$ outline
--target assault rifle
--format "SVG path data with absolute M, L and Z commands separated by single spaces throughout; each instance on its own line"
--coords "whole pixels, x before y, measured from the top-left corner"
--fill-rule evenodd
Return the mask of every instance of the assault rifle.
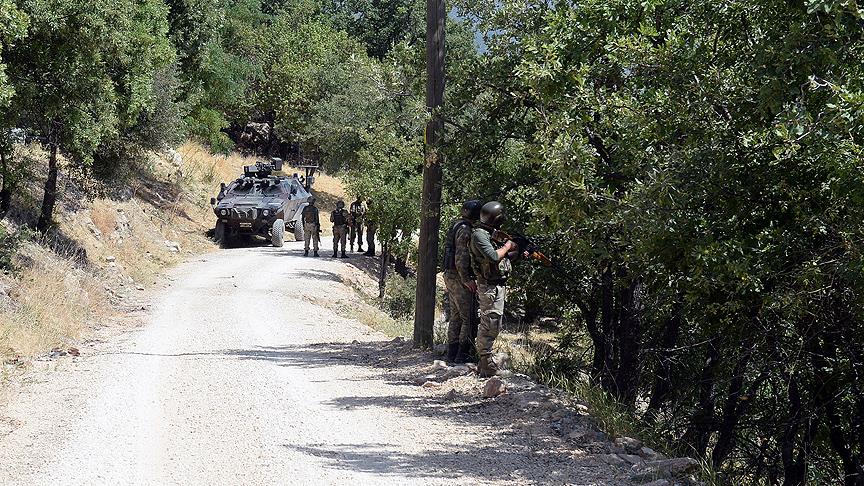
M 502 230 L 498 229 L 492 233 L 492 240 L 503 243 L 509 240 L 514 242 L 517 246 L 520 254 L 528 252 L 528 257 L 539 262 L 546 267 L 553 267 L 553 261 L 541 251 L 539 246 L 526 236 L 518 233 L 508 233 Z

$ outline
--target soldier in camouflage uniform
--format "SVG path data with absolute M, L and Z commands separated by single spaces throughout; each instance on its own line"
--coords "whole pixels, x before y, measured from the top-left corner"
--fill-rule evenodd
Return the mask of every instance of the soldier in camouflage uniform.
M 367 203 L 366 220 L 365 218 L 366 229 L 367 251 L 362 255 L 374 257 L 376 255 L 375 236 L 377 229 L 377 223 L 370 215 L 373 205 L 373 201 L 368 199 Z
M 339 200 L 336 205 L 336 209 L 331 214 L 330 220 L 333 225 L 333 258 L 336 258 L 339 253 L 339 248 L 341 243 L 341 258 L 347 258 L 346 251 L 346 244 L 348 232 L 349 214 L 345 209 L 345 201 Z
M 468 246 L 471 238 L 472 227 L 480 217 L 481 202 L 474 200 L 464 202 L 460 218 L 452 224 L 446 236 L 444 258 L 444 280 L 449 301 L 447 361 L 453 363 L 464 363 L 472 352 L 474 333 L 472 327 L 476 320 L 475 296 L 477 289 Z
M 310 240 L 314 251 L 314 257 L 319 257 L 320 227 L 319 210 L 315 205 L 316 199 L 311 196 L 308 199 L 308 205 L 302 210 L 302 222 L 304 229 L 304 256 L 308 256 L 310 248 Z
M 504 219 L 504 209 L 501 203 L 493 201 L 485 204 L 481 209 L 480 222 L 473 230 L 469 246 L 472 268 L 476 276 L 480 315 L 480 321 L 476 343 L 479 356 L 478 372 L 481 377 L 495 376 L 499 371 L 492 359 L 493 344 L 499 333 L 503 322 L 506 288 L 506 282 L 512 268 L 511 261 L 519 257 L 518 245 L 509 240 L 503 243 L 493 240 L 493 234 L 501 225 Z
M 353 253 L 354 249 L 354 244 L 356 239 L 357 245 L 357 251 L 361 253 L 364 252 L 362 240 L 363 240 L 363 228 L 366 210 L 362 197 L 358 196 L 356 201 L 352 202 L 349 208 L 350 218 L 350 234 L 349 236 L 350 248 Z

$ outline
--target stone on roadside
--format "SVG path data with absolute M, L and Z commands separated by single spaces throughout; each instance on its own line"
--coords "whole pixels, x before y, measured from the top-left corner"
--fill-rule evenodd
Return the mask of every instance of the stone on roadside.
M 642 442 L 637 439 L 626 437 L 627 436 L 617 438 L 614 442 L 615 446 L 622 448 L 629 454 L 638 454 L 643 446 Z
M 578 443 L 584 443 L 593 441 L 598 439 L 598 434 L 596 431 L 584 428 L 576 428 L 570 432 L 567 436 L 569 439 L 574 441 Z
M 657 479 L 657 480 L 642 484 L 641 486 L 672 486 L 672 483 L 665 479 Z
M 635 465 L 643 463 L 643 460 L 641 456 L 632 454 L 618 454 L 619 457 L 631 465 Z
M 504 352 L 500 352 L 494 354 L 492 358 L 494 363 L 496 364 L 499 370 L 508 370 L 512 368 L 512 360 L 509 354 Z
M 425 381 L 420 387 L 428 389 L 433 388 L 438 388 L 442 385 L 440 383 L 432 381 Z
M 111 263 L 115 262 L 116 260 L 117 259 L 113 256 L 106 256 L 105 259 L 106 262 Z
M 694 459 L 687 457 L 652 461 L 648 461 L 640 465 L 635 465 L 630 475 L 630 479 L 634 481 L 646 481 L 665 478 L 685 478 L 699 471 L 699 463 Z
M 180 245 L 179 243 L 174 241 L 166 240 L 165 245 L 168 250 L 173 253 L 180 253 L 181 249 Z
M 437 375 L 431 374 L 432 375 L 427 375 L 414 379 L 413 381 L 415 385 L 420 386 L 424 385 L 425 383 L 429 381 L 433 381 L 437 379 Z
M 432 370 L 435 371 L 441 370 L 445 370 L 450 368 L 447 364 L 447 363 L 441 360 L 434 360 Z
M 502 394 L 506 391 L 506 385 L 501 379 L 496 377 L 492 377 L 484 384 L 482 394 L 484 398 L 491 398 L 496 397 Z
M 642 457 L 651 460 L 658 459 L 658 458 L 662 459 L 658 453 L 652 449 L 648 447 L 642 447 L 639 452 Z
M 616 454 L 610 454 L 604 454 L 599 457 L 601 461 L 612 466 L 624 466 L 627 464 L 626 461 Z
M 588 414 L 589 410 L 587 406 L 582 404 L 577 404 L 573 407 L 575 411 L 581 414 Z

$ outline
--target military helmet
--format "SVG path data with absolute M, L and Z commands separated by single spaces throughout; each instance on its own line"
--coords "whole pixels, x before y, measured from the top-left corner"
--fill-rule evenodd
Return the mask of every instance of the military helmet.
M 491 201 L 482 206 L 480 213 L 480 222 L 494 228 L 499 228 L 502 224 L 504 220 L 504 207 L 502 203 L 495 201 Z
M 346 206 L 345 205 L 344 201 L 340 200 L 338 200 L 336 204 L 336 208 L 338 209 L 342 209 Z
M 312 204 L 313 204 L 316 202 L 316 198 L 313 196 L 309 196 L 307 199 L 307 203 Z
M 477 221 L 480 217 L 480 213 L 482 205 L 482 202 L 478 200 L 467 200 L 463 205 L 461 209 L 461 214 L 462 218 L 472 221 Z

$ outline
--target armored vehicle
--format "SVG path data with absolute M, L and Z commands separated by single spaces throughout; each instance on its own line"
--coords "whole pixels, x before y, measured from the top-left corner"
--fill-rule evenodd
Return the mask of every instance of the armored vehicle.
M 281 171 L 281 161 L 274 159 L 274 163 L 257 162 L 255 166 L 244 166 L 244 175 L 229 184 L 221 184 L 219 195 L 210 201 L 217 219 L 215 231 L 215 240 L 223 247 L 228 245 L 239 236 L 248 235 L 256 235 L 268 238 L 276 248 L 283 246 L 285 231 L 293 232 L 296 241 L 303 240 L 302 212 L 310 195 L 298 178 L 273 175 L 273 173 Z

